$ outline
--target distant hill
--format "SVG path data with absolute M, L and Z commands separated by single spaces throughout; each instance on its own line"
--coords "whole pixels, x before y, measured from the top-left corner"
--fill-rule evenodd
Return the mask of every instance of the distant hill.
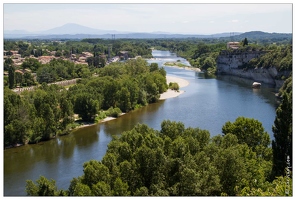
M 233 39 L 235 41 L 240 41 L 246 38 L 250 41 L 265 40 L 269 41 L 273 41 L 275 42 L 279 40 L 291 40 L 292 38 L 292 33 L 270 33 L 259 31 L 249 31 L 251 32 L 246 32 L 239 35 L 234 36 Z
M 108 34 L 108 33 L 112 34 L 119 33 L 118 31 L 112 30 L 103 30 L 90 28 L 88 27 L 73 23 L 69 23 L 62 26 L 51 29 L 44 31 L 41 32 L 42 35 L 62 35 L 66 34 L 70 35 L 81 34 L 94 34 L 98 35 L 99 34 Z
M 263 39 L 270 41 L 276 41 L 280 39 L 285 40 L 289 40 L 292 38 L 292 34 L 274 33 L 267 33 L 259 31 L 254 31 L 243 33 L 236 32 L 234 33 L 221 33 L 205 35 L 197 34 L 178 34 L 163 32 L 158 31 L 150 33 L 139 33 L 121 32 L 114 30 L 106 30 L 96 29 L 88 27 L 73 23 L 69 23 L 62 26 L 40 32 L 30 32 L 23 30 L 9 30 L 4 31 L 4 39 L 75 39 L 94 38 L 111 39 L 113 34 L 115 34 L 116 39 L 121 38 L 137 39 L 148 38 L 160 38 L 164 39 L 175 38 L 220 38 L 225 40 L 229 40 L 240 41 L 245 38 L 248 38 L 249 41 Z

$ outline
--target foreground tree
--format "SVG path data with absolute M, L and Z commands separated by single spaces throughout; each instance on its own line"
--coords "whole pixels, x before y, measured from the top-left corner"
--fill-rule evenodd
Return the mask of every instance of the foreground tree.
M 271 154 L 271 152 L 267 150 L 267 149 L 270 144 L 270 139 L 268 134 L 264 129 L 262 125 L 262 123 L 257 120 L 249 118 L 242 117 L 238 117 L 235 122 L 232 123 L 228 121 L 225 124 L 222 128 L 222 132 L 225 136 L 226 135 L 230 133 L 236 135 L 239 143 L 246 143 L 252 150 L 256 152 L 258 156 L 262 156 L 266 158 L 270 158 Z
M 168 196 L 210 196 L 227 195 L 231 196 L 247 194 L 249 192 L 248 187 L 252 190 L 265 189 L 268 185 L 267 178 L 271 171 L 272 164 L 270 160 L 264 158 L 259 156 L 252 150 L 254 147 L 249 146 L 245 143 L 241 143 L 236 135 L 229 133 L 223 137 L 220 135 L 210 138 L 210 132 L 196 128 L 185 128 L 184 124 L 180 122 L 173 122 L 168 120 L 162 122 L 160 131 L 149 128 L 147 125 L 140 124 L 136 126 L 130 131 L 123 132 L 120 137 L 114 137 L 108 146 L 106 154 L 101 161 L 92 160 L 83 164 L 83 175 L 72 179 L 67 193 L 71 196 L 91 196 L 95 195 L 102 196 Z
M 273 159 L 273 177 L 281 176 L 285 176 L 285 170 L 287 167 L 291 167 L 289 170 L 293 169 L 291 165 L 292 163 L 292 88 L 291 90 L 292 84 L 292 80 L 293 79 L 289 78 L 284 85 L 285 90 L 282 90 L 282 102 L 276 111 L 276 118 L 274 124 L 272 128 L 274 135 L 274 140 L 272 141 Z M 289 163 L 286 161 L 289 160 Z M 289 165 L 290 162 L 290 166 Z
M 36 181 L 36 185 L 33 181 L 29 180 L 27 181 L 26 190 L 27 194 L 31 196 L 67 196 L 67 194 L 66 192 L 62 190 L 58 191 L 54 180 L 49 180 L 42 176 L 40 176 L 40 178 Z

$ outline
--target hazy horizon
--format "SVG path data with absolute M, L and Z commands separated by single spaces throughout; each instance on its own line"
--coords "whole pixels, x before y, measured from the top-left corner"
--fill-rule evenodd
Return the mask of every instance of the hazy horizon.
M 62 26 L 69 23 L 73 23 L 95 29 L 106 30 L 115 30 L 121 32 L 145 32 L 149 33 L 156 32 L 162 32 L 182 34 L 211 34 L 231 32 L 239 32 L 260 31 L 272 33 L 292 33 L 292 4 L 283 3 L 273 4 L 225 4 L 201 4 L 197 3 L 183 4 L 177 4 L 173 3 L 169 4 L 157 4 L 115 3 L 111 4 L 103 3 L 60 3 L 3 3 L 3 25 L 4 31 L 23 30 L 30 32 L 40 32 Z

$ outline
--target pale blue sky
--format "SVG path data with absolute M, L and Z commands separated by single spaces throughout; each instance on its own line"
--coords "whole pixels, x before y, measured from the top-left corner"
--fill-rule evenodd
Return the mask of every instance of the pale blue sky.
M 158 31 L 176 33 L 201 34 L 210 34 L 226 32 L 238 32 L 257 31 L 285 33 L 292 33 L 292 3 L 280 4 L 271 3 L 259 4 L 233 4 L 227 3 L 221 4 L 202 4 L 198 3 L 182 4 L 178 3 L 162 4 L 126 4 L 90 4 L 73 3 L 63 4 L 38 4 L 34 3 L 26 4 L 9 4 L 8 2 L 3 4 L 3 24 L 4 30 L 13 30 L 42 31 L 61 26 L 67 23 L 75 23 L 89 27 L 98 29 L 134 32 L 153 32 Z

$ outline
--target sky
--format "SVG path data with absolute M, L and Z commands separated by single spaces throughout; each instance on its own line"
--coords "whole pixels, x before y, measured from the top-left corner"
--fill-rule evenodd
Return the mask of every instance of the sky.
M 57 3 L 62 1 L 50 1 L 55 3 L 43 3 L 39 4 L 33 1 L 30 3 L 18 3 L 11 1 L 3 2 L 3 26 L 4 30 L 25 30 L 30 32 L 39 31 L 43 31 L 64 25 L 68 23 L 74 23 L 97 29 L 122 31 L 131 32 L 162 32 L 190 34 L 210 34 L 230 32 L 239 32 L 258 31 L 284 33 L 292 33 L 292 1 L 284 3 L 220 3 L 213 3 L 209 4 L 201 3 L 182 3 L 178 2 L 162 3 L 118 3 L 111 1 L 106 1 L 114 3 L 83 3 L 72 1 L 72 3 Z M 162 2 L 160 1 L 148 1 L 151 2 Z

